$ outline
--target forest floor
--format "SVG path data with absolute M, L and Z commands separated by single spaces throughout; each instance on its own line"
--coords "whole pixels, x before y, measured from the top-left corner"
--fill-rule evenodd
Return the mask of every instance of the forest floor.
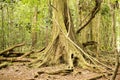
M 87 80 L 91 79 L 92 80 L 91 78 L 97 76 L 101 75 L 100 74 L 100 73 L 89 72 L 91 71 L 81 69 L 75 68 L 75 71 L 81 72 L 76 74 L 71 73 L 66 75 L 58 75 L 60 74 L 56 75 L 49 75 L 45 73 L 41 74 L 38 74 L 42 71 L 53 71 L 58 70 L 56 69 L 63 67 L 61 66 L 62 67 L 55 66 L 51 67 L 35 68 L 30 68 L 25 65 L 26 64 L 28 63 L 16 63 L 12 65 L 5 68 L 0 69 L 0 80 Z M 110 76 L 106 78 L 105 76 L 103 77 L 98 78 L 100 79 L 93 79 L 96 80 L 110 80 L 107 78 L 110 78 Z M 117 79 L 115 80 L 120 80 L 120 67 L 118 72 Z

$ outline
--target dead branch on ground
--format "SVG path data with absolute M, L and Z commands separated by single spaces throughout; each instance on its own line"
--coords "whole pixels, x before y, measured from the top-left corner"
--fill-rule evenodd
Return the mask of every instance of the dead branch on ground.
M 18 62 L 31 62 L 31 59 L 25 59 L 27 58 L 22 59 L 16 58 L 6 58 L 2 57 L 4 58 L 0 58 L 0 61 L 5 61 Z
M 15 48 L 25 45 L 25 42 L 22 42 L 24 43 L 17 44 L 4 50 L 0 52 L 0 55 L 5 53 Z
M 4 62 L 0 64 L 0 69 L 3 68 L 7 67 L 9 64 L 8 62 Z

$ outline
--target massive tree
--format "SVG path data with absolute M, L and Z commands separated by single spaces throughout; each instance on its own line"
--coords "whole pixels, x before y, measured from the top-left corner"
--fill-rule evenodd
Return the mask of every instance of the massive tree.
M 53 21 L 52 34 L 52 38 L 50 42 L 46 48 L 45 49 L 45 50 L 40 53 L 40 55 L 37 60 L 36 60 L 31 63 L 35 66 L 34 64 L 36 63 L 36 66 L 39 67 L 43 66 L 54 65 L 62 63 L 67 64 L 67 65 L 69 69 L 73 69 L 76 65 L 77 66 L 84 68 L 91 69 L 95 68 L 98 69 L 98 65 L 94 65 L 90 64 L 86 61 L 86 59 L 92 61 L 90 62 L 94 64 L 98 63 L 101 64 L 101 63 L 91 56 L 89 55 L 85 52 L 84 53 L 83 47 L 79 41 L 77 40 L 72 19 L 70 10 L 68 5 L 69 1 L 70 0 L 53 0 L 53 5 L 51 5 L 53 9 L 53 18 L 52 16 Z M 106 66 L 103 64 L 102 64 L 102 65 Z M 87 58 L 84 58 L 85 57 Z

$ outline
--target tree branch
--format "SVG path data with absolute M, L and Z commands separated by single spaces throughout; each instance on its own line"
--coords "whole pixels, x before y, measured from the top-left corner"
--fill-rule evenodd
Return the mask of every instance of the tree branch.
M 92 20 L 98 12 L 100 9 L 100 5 L 101 7 L 102 0 L 95 0 L 96 5 L 95 6 L 92 10 L 91 12 L 91 16 L 87 22 L 81 27 L 76 31 L 77 34 L 81 32 L 80 31 L 86 27 Z

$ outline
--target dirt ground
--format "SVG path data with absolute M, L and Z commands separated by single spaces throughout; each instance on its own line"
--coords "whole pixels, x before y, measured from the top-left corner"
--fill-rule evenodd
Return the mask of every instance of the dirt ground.
M 87 70 L 80 69 L 76 68 L 75 71 L 81 72 L 80 73 L 74 74 L 73 73 L 66 75 L 49 75 L 45 73 L 41 74 L 39 74 L 39 72 L 44 71 L 53 71 L 58 69 L 58 68 L 58 66 L 51 67 L 35 68 L 30 68 L 24 65 L 27 63 L 17 63 L 11 66 L 5 67 L 7 68 L 2 68 L 0 71 L 0 80 L 87 80 L 98 75 L 100 75 L 100 73 L 94 73 Z M 103 77 L 96 80 L 109 80 L 110 76 L 109 78 L 107 77 Z M 120 80 L 120 68 L 119 70 L 119 74 L 117 75 L 117 79 L 115 80 Z M 59 68 L 63 68 L 61 67 L 59 67 Z

